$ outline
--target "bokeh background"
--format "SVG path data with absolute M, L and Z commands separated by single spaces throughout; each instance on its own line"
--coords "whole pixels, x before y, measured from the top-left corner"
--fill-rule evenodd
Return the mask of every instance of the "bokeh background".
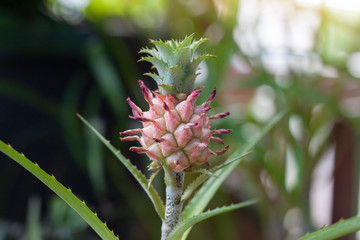
M 229 239 L 264 240 L 293 239 L 337 221 L 358 214 L 359 189 L 360 131 L 360 2 L 356 0 L 100 0 L 2 0 L 0 4 L 0 139 L 10 144 L 51 174 L 82 199 L 123 239 L 159 239 L 161 224 L 149 200 L 131 176 L 75 116 L 78 112 L 86 118 L 145 173 L 148 160 L 127 150 L 129 145 L 118 140 L 120 131 L 136 126 L 136 122 L 127 118 L 130 112 L 125 100 L 129 96 L 141 107 L 146 106 L 136 81 L 141 78 L 155 90 L 154 82 L 142 74 L 151 70 L 149 64 L 138 61 L 140 47 L 151 46 L 148 39 L 183 39 L 185 35 L 195 33 L 195 38 L 205 37 L 210 40 L 199 48 L 199 52 L 206 52 L 218 56 L 203 63 L 196 84 L 208 86 L 203 92 L 204 100 L 215 85 L 219 91 L 212 112 L 231 111 L 230 118 L 218 121 L 215 127 L 233 128 L 234 132 L 226 137 L 231 152 L 239 149 L 257 133 L 277 112 L 287 108 L 287 113 L 277 126 L 271 130 L 231 175 L 210 204 L 210 208 L 258 197 L 262 200 L 257 205 L 207 220 L 195 226 L 188 239 Z M 81 219 L 38 180 L 14 162 L 0 154 L 0 239 L 100 239 Z M 159 190 L 164 188 L 160 174 L 153 182 Z M 223 161 L 226 156 L 214 159 L 213 164 Z M 342 239 L 360 239 L 355 234 Z

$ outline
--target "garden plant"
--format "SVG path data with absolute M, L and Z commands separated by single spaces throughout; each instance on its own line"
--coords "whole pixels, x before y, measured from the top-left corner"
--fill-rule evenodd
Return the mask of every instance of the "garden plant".
M 79 113 L 78 117 L 113 154 L 131 174 L 140 185 L 152 203 L 155 211 L 163 223 L 159 232 L 159 239 L 166 240 L 186 239 L 194 225 L 211 217 L 241 208 L 256 204 L 261 198 L 251 199 L 238 203 L 231 204 L 209 210 L 205 210 L 217 191 L 230 174 L 247 155 L 251 154 L 254 147 L 282 118 L 287 112 L 286 106 L 273 117 L 258 134 L 244 145 L 226 145 L 219 135 L 231 133 L 232 129 L 217 129 L 210 125 L 217 120 L 227 117 L 231 112 L 216 113 L 210 116 L 211 104 L 216 94 L 216 89 L 212 90 L 206 101 L 201 103 L 197 101 L 206 86 L 197 86 L 195 81 L 200 72 L 199 65 L 205 59 L 216 61 L 211 54 L 199 54 L 196 49 L 207 40 L 205 39 L 194 40 L 194 33 L 180 41 L 174 40 L 163 41 L 161 40 L 151 41 L 155 48 L 144 48 L 139 52 L 146 55 L 139 60 L 150 62 L 156 71 L 146 74 L 156 81 L 159 90 L 151 91 L 142 80 L 138 81 L 142 93 L 148 105 L 148 109 L 144 111 L 129 98 L 126 99 L 132 111 L 130 118 L 141 122 L 142 126 L 134 129 L 119 129 L 121 141 L 138 141 L 138 145 L 132 146 L 129 150 L 141 154 L 145 154 L 151 162 L 147 169 L 151 173 L 149 178 L 145 177 L 143 173 L 124 156 Z M 0 151 L 21 165 L 51 189 L 80 215 L 94 230 L 103 239 L 122 239 L 115 233 L 107 228 L 107 224 L 98 218 L 96 211 L 90 209 L 85 202 L 76 197 L 69 187 L 65 187 L 52 175 L 47 174 L 38 164 L 27 159 L 25 155 L 14 150 L 10 145 L 0 141 Z M 360 230 L 360 217 L 354 217 L 339 222 L 303 237 L 301 239 L 332 239 Z M 161 199 L 152 182 L 160 171 L 164 171 L 165 198 Z M 185 177 L 197 174 L 196 178 L 189 183 L 185 185 Z M 221 163 L 212 164 L 212 158 L 219 158 L 223 158 Z

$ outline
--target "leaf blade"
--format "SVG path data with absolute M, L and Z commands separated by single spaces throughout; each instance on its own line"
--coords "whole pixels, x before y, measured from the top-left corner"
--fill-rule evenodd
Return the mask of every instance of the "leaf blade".
M 95 128 L 90 125 L 90 123 L 85 120 L 80 114 L 77 115 L 80 119 L 86 126 L 90 128 L 102 143 L 106 144 L 105 145 L 118 159 L 128 170 L 138 182 L 147 194 L 150 199 L 152 202 L 156 211 L 162 220 L 163 219 L 164 219 L 165 212 L 165 208 L 163 203 L 160 197 L 155 189 L 152 185 L 148 186 L 148 180 L 135 166 L 118 151 L 115 147 L 111 145 L 109 141 L 104 138 Z
M 229 175 L 234 168 L 238 165 L 239 161 L 234 160 L 240 159 L 245 153 L 249 152 L 264 135 L 284 116 L 287 111 L 285 108 L 284 110 L 278 113 L 260 132 L 253 140 L 253 141 L 244 146 L 241 150 L 234 154 L 230 159 L 225 162 L 226 166 L 216 171 L 215 174 L 218 177 L 211 177 L 203 184 L 199 190 L 190 201 L 180 217 L 180 221 L 184 220 L 200 213 L 203 211 L 221 185 Z M 183 238 L 185 240 L 188 233 L 188 231 Z M 226 162 L 231 162 L 230 164 L 226 165 Z
M 319 240 L 336 239 L 340 237 L 354 232 L 360 230 L 360 216 L 356 216 L 345 220 L 340 220 L 340 221 L 336 223 L 319 230 L 301 237 L 299 240 Z
M 186 231 L 197 223 L 211 217 L 224 213 L 238 209 L 242 207 L 248 206 L 257 202 L 257 200 L 256 199 L 252 199 L 244 202 L 228 206 L 218 208 L 204 212 L 185 220 L 179 223 L 173 230 L 170 234 L 168 238 L 168 240 L 180 240 Z
M 184 201 L 188 199 L 197 188 L 198 187 L 210 177 L 210 175 L 206 173 L 203 173 L 197 177 L 194 181 L 190 183 L 184 191 L 182 197 L 181 196 L 181 201 Z
M 54 176 L 51 176 L 41 169 L 37 164 L 32 162 L 23 155 L 16 151 L 11 146 L 6 144 L 0 140 L 0 151 L 15 161 L 27 170 L 41 181 L 61 198 L 81 216 L 94 230 L 102 239 L 110 240 L 114 239 L 114 240 L 118 239 L 97 216 L 87 207 L 85 203 L 80 200 L 72 193 L 70 189 L 65 188 L 61 183 L 56 180 Z

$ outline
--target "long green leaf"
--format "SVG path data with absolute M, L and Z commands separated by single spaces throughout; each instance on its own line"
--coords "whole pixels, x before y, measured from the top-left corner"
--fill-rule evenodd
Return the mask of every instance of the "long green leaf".
M 181 201 L 183 201 L 187 200 L 196 189 L 210 177 L 212 173 L 230 164 L 235 161 L 237 161 L 242 158 L 243 158 L 249 154 L 251 152 L 249 152 L 242 155 L 235 159 L 230 160 L 232 161 L 227 161 L 224 163 L 216 166 L 208 170 L 200 175 L 190 184 L 188 186 L 184 192 L 181 198 Z M 213 175 L 216 177 L 216 176 L 214 173 Z
M 115 69 L 105 52 L 104 46 L 96 39 L 92 40 L 94 41 L 89 41 L 86 47 L 87 59 L 89 63 L 90 69 L 92 71 L 99 89 L 103 92 L 104 96 L 109 103 L 116 117 L 120 120 L 124 117 L 118 109 L 125 109 L 125 101 L 122 100 L 126 98 L 125 97 L 123 87 L 121 84 L 120 76 L 117 73 Z
M 197 215 L 183 221 L 178 224 L 169 235 L 168 240 L 180 240 L 187 229 L 191 228 L 193 226 L 197 223 L 202 221 L 208 218 L 224 213 L 238 209 L 255 203 L 258 201 L 254 199 L 253 200 L 249 200 L 244 202 L 228 206 L 217 208 Z
M 15 161 L 26 169 L 36 177 L 40 180 L 60 197 L 80 215 L 95 231 L 102 239 L 107 240 L 118 239 L 96 215 L 86 206 L 85 202 L 80 201 L 71 191 L 70 189 L 66 189 L 63 185 L 56 180 L 54 176 L 51 176 L 44 171 L 35 163 L 35 164 L 28 159 L 22 154 L 13 149 L 10 145 L 6 145 L 4 142 L 0 141 L 0 151 Z
M 356 216 L 345 220 L 341 220 L 338 222 L 329 226 L 323 228 L 317 231 L 310 234 L 308 234 L 298 240 L 325 240 L 336 239 L 340 237 L 357 231 L 360 230 L 360 216 Z
M 81 116 L 78 113 L 78 116 L 95 134 L 99 139 L 100 141 L 104 143 L 107 148 L 117 157 L 120 161 L 130 172 L 142 187 L 147 194 L 148 196 L 151 200 L 154 206 L 156 211 L 162 220 L 163 218 L 164 220 L 165 210 L 164 205 L 160 197 L 154 187 L 151 184 L 148 188 L 148 180 L 132 163 L 121 154 L 119 150 L 112 146 L 108 140 L 107 140 L 95 129 Z
M 197 177 L 193 182 L 191 182 L 183 193 L 182 198 L 181 196 L 181 201 L 183 201 L 187 200 L 196 189 L 210 177 L 210 174 L 206 173 L 203 173 Z
M 40 198 L 36 196 L 32 196 L 29 200 L 27 212 L 26 227 L 26 238 L 30 240 L 41 240 L 43 239 L 42 235 L 41 218 L 41 202 Z
M 41 94 L 30 88 L 24 84 L 20 84 L 19 82 L 9 79 L 0 79 L 0 92 L 1 96 L 9 97 L 12 99 L 17 101 L 35 108 L 53 117 L 57 117 L 57 110 L 60 106 L 55 102 L 48 98 L 43 97 Z
M 232 162 L 214 173 L 218 177 L 210 177 L 202 186 L 189 203 L 183 212 L 181 216 L 180 221 L 182 221 L 200 213 L 204 210 L 219 188 L 235 167 L 238 165 L 239 161 L 235 161 L 236 159 L 240 159 L 245 153 L 250 151 L 254 147 L 256 143 L 260 141 L 265 134 L 283 117 L 286 112 L 286 109 L 277 114 L 259 133 L 254 139 L 242 148 L 239 152 L 234 154 L 227 162 Z M 184 235 L 183 239 L 186 239 L 187 234 Z

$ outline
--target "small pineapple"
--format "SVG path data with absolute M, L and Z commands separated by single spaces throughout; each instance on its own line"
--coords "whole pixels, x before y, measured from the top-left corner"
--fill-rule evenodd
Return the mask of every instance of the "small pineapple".
M 213 135 L 228 133 L 232 131 L 231 129 L 210 129 L 211 120 L 218 119 L 228 116 L 229 112 L 222 113 L 208 117 L 207 112 L 211 109 L 210 105 L 216 94 L 216 89 L 213 90 L 207 101 L 200 105 L 196 105 L 196 99 L 200 97 L 201 89 L 194 90 L 194 82 L 197 75 L 196 71 L 201 61 L 206 58 L 211 57 L 211 55 L 204 55 L 194 58 L 195 49 L 206 40 L 192 41 L 193 35 L 192 35 L 179 42 L 173 40 L 164 42 L 160 41 L 152 41 L 157 49 L 144 49 L 139 52 L 143 53 L 147 53 L 152 56 L 144 57 L 140 61 L 148 61 L 152 63 L 157 70 L 158 74 L 152 73 L 147 73 L 158 83 L 159 91 L 150 91 L 140 79 L 139 83 L 145 99 L 149 105 L 149 110 L 144 112 L 128 98 L 127 101 L 132 109 L 133 116 L 131 118 L 142 122 L 143 128 L 128 130 L 120 133 L 122 141 L 139 141 L 142 147 L 131 147 L 130 150 L 139 153 L 144 153 L 153 161 L 149 169 L 158 170 L 165 165 L 175 172 L 190 171 L 192 167 L 207 163 L 212 156 L 224 154 L 228 149 L 228 145 L 219 151 L 214 151 L 209 148 L 209 144 L 210 140 L 225 145 L 222 139 Z M 137 137 L 138 132 L 141 136 Z

